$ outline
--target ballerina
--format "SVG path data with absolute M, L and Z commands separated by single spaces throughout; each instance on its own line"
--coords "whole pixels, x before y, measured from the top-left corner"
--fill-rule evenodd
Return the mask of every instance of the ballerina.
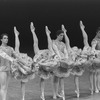
M 33 59 L 36 67 L 38 68 L 38 74 L 40 77 L 40 82 L 41 96 L 40 96 L 42 100 L 45 100 L 44 93 L 44 91 L 45 79 L 49 79 L 50 77 L 51 75 L 52 77 L 53 69 L 52 68 L 57 65 L 57 56 L 55 56 L 55 52 L 54 54 L 52 47 L 52 42 L 50 37 L 50 33 L 51 33 L 46 25 L 45 29 L 46 33 L 48 42 L 48 49 L 40 50 L 38 46 L 38 39 L 35 32 L 35 28 L 32 22 L 31 21 L 31 25 L 30 26 L 33 37 L 33 41 L 34 41 L 33 47 L 35 55 Z
M 58 55 L 60 59 L 59 60 L 60 66 L 58 66 L 58 67 L 55 73 L 54 72 L 53 82 L 54 86 L 53 84 L 54 88 L 53 89 L 54 94 L 53 92 L 54 96 L 52 97 L 55 99 L 58 97 L 56 96 L 64 98 L 62 99 L 65 100 L 64 85 L 64 77 L 68 77 L 70 74 L 70 70 L 72 69 L 69 68 L 68 61 L 68 53 L 66 47 L 66 46 L 62 41 L 62 40 L 64 36 L 64 31 L 62 30 L 58 30 L 57 33 L 57 37 L 54 41 L 53 39 L 53 48 L 54 52 Z M 58 94 L 58 90 L 59 86 L 61 90 L 60 93 L 61 94 Z
M 20 48 L 19 33 L 16 28 L 17 27 L 14 27 L 15 41 L 15 49 L 16 53 L 23 62 L 23 63 L 18 62 L 20 61 L 16 62 L 16 64 L 12 66 L 12 73 L 15 78 L 16 79 L 21 81 L 21 85 L 22 95 L 22 100 L 25 100 L 25 83 L 28 82 L 28 79 L 32 79 L 35 78 L 35 71 L 34 73 L 32 66 L 33 68 L 32 64 L 33 64 L 32 58 L 28 56 L 28 55 L 24 53 L 20 53 L 19 47 Z
M 81 76 L 83 72 L 80 68 L 80 70 L 78 73 L 77 68 L 81 63 L 80 63 L 77 61 L 74 60 L 76 59 L 79 54 L 80 56 L 81 50 L 82 49 L 78 49 L 75 45 L 73 48 L 71 48 L 69 39 L 66 33 L 66 29 L 65 29 L 64 25 L 62 25 L 65 37 L 66 48 L 67 48 L 69 60 L 71 62 L 70 65 L 70 66 L 74 66 L 72 68 L 71 74 L 75 75 L 74 76 L 74 80 L 76 88 L 75 92 L 77 93 L 77 97 L 79 97 L 79 76 Z M 75 68 L 75 66 L 76 66 L 76 67 Z
M 95 92 L 98 93 L 99 92 L 97 86 L 97 73 L 95 64 L 98 63 L 96 61 L 98 60 L 95 58 L 95 54 L 97 51 L 96 52 L 95 47 L 97 42 L 93 40 L 91 44 L 92 44 L 91 48 L 88 42 L 88 38 L 87 34 L 84 29 L 85 27 L 82 22 L 83 21 L 80 21 L 80 25 L 82 32 L 84 40 L 84 47 L 82 53 L 88 56 L 90 55 L 91 57 L 90 56 L 87 62 L 88 62 L 91 64 L 89 65 L 88 66 L 90 74 L 90 80 L 91 90 L 91 94 L 93 94 L 94 87 L 95 85 Z M 87 63 L 86 62 L 86 64 L 87 64 Z M 93 80 L 94 80 L 94 81 L 93 82 Z
M 96 56 L 94 60 L 94 65 L 96 69 L 95 70 L 94 76 L 95 82 L 95 91 L 97 94 L 100 90 L 100 80 L 99 82 L 100 76 L 100 67 L 99 69 L 100 63 L 100 28 L 98 28 L 97 33 L 95 37 L 92 41 L 91 43 L 92 47 L 92 48 L 95 52 Z
M 84 55 L 88 55 L 92 52 L 90 51 L 93 50 L 90 46 L 88 42 L 88 38 L 87 34 L 84 29 L 85 27 L 82 22 L 81 20 L 80 23 L 80 27 L 82 32 L 83 38 L 84 47 L 82 53 Z M 93 79 L 94 75 L 93 71 L 95 70 L 91 69 L 89 70 L 92 70 L 88 72 L 90 72 L 90 80 L 91 90 L 91 94 L 93 94 Z M 92 67 L 92 62 L 90 66 Z M 88 67 L 89 67 L 89 66 L 88 65 Z

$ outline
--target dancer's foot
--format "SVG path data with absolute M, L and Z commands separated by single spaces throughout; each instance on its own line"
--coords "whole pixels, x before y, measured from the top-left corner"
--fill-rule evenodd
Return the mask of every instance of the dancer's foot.
M 25 100 L 23 97 L 22 100 Z
M 39 98 L 41 98 L 41 100 L 45 100 L 45 97 L 43 95 Z
M 77 93 L 77 97 L 78 99 L 80 95 L 79 91 L 75 90 L 76 95 Z
M 45 30 L 47 35 L 50 35 L 51 33 L 47 26 L 45 26 Z
M 97 89 L 96 88 L 95 93 L 99 93 L 99 90 Z
M 65 100 L 65 96 L 63 96 L 62 99 Z
M 62 98 L 62 94 L 60 93 L 61 94 L 57 94 L 57 97 Z
M 54 94 L 53 99 L 57 99 L 57 96 L 55 95 Z
M 18 37 L 19 33 L 14 25 L 14 31 L 15 35 L 17 35 Z
M 94 90 L 91 90 L 91 94 L 92 96 L 94 92 L 92 91 Z
M 57 93 L 57 97 L 62 98 L 64 100 L 65 100 L 65 95 L 62 93 L 58 94 Z
M 54 98 L 52 99 L 62 98 L 63 97 L 62 94 L 58 94 L 58 93 L 52 97 Z

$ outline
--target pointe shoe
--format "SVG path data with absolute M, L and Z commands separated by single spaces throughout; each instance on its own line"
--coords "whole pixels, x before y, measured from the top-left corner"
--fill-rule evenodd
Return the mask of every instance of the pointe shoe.
M 61 94 L 57 94 L 57 97 L 62 98 L 63 96 Z
M 43 96 L 39 97 L 42 99 L 40 100 L 45 100 L 45 97 Z
M 91 90 L 91 95 L 93 95 L 93 90 Z
M 53 96 L 53 99 L 57 99 L 57 96 Z
M 65 98 L 64 94 L 60 93 L 61 94 L 57 94 L 58 97 L 63 99 L 64 100 L 65 100 Z
M 97 89 L 96 88 L 95 93 L 99 93 L 99 90 Z
M 79 91 L 75 90 L 76 95 L 77 93 L 77 97 L 78 99 L 80 95 Z
M 65 100 L 65 96 L 63 96 L 62 99 Z
M 25 100 L 23 97 L 22 100 Z

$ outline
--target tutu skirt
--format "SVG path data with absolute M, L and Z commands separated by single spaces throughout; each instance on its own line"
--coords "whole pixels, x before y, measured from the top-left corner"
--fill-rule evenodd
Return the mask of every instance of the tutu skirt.
M 28 81 L 28 79 L 36 78 L 35 77 L 35 68 L 33 64 L 30 66 L 26 66 L 22 64 L 20 63 L 22 62 L 14 62 L 11 67 L 11 73 L 12 77 L 13 77 L 18 80 L 23 81 Z
M 72 75 L 82 76 L 82 75 L 84 71 L 84 64 L 80 64 L 82 65 L 73 65 L 71 72 Z
M 69 65 L 65 62 L 60 61 L 59 63 L 60 63 L 53 72 L 54 72 L 54 75 L 58 77 L 68 77 L 70 75 L 71 69 L 71 65 Z

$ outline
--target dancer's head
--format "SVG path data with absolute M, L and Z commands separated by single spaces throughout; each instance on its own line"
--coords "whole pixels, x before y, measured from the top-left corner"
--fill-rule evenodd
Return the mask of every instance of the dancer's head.
M 7 44 L 8 42 L 8 34 L 7 33 L 3 33 L 2 35 L 1 33 L 1 40 L 2 44 Z
M 64 32 L 62 30 L 58 30 L 56 33 L 57 39 L 60 41 L 62 41 L 64 36 Z
M 98 27 L 96 34 L 96 38 L 100 38 L 100 27 Z

